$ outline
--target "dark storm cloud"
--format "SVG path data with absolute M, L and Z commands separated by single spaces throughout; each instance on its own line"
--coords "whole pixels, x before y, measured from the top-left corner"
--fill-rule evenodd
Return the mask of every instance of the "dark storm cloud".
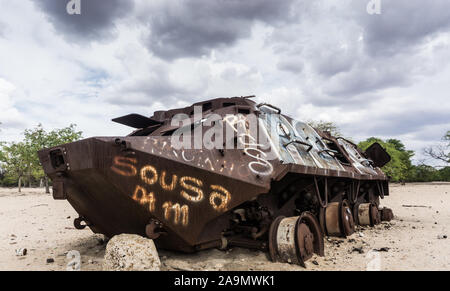
M 296 74 L 303 72 L 307 67 L 308 79 L 316 80 L 320 91 L 337 100 L 329 104 L 334 105 L 345 99 L 351 99 L 355 96 L 368 93 L 375 93 L 383 89 L 410 86 L 423 77 L 439 71 L 443 63 L 436 61 L 442 54 L 433 54 L 429 57 L 423 54 L 423 45 L 441 33 L 448 33 L 450 29 L 450 1 L 446 0 L 427 1 L 419 0 L 381 0 L 381 15 L 369 15 L 366 9 L 369 0 L 353 0 L 336 2 L 316 0 L 307 10 L 302 12 L 296 23 L 276 29 L 268 41 L 279 58 L 278 69 Z M 293 9 L 300 6 L 304 3 L 297 1 Z M 295 64 L 302 64 L 301 69 Z M 295 58 L 291 52 L 295 50 Z
M 290 19 L 290 8 L 292 0 L 275 1 L 271 0 L 248 0 L 244 1 L 238 0 L 220 0 L 216 1 L 206 0 L 192 0 L 188 1 L 164 1 L 152 6 L 149 11 L 145 10 L 141 17 L 149 26 L 151 33 L 147 41 L 148 48 L 156 55 L 164 59 L 173 59 L 183 57 L 197 57 L 209 53 L 211 49 L 229 46 L 233 45 L 238 39 L 250 36 L 253 24 L 257 21 L 273 24 L 279 23 Z
M 372 55 L 390 55 L 412 49 L 428 37 L 440 32 L 448 32 L 450 27 L 450 1 L 446 0 L 435 0 L 431 1 L 415 0 L 406 0 L 382 1 L 382 10 L 380 15 L 369 15 L 365 13 L 361 14 L 359 20 L 364 28 L 365 40 L 368 52 Z M 358 3 L 354 6 L 359 7 L 362 3 Z
M 68 39 L 87 41 L 98 40 L 109 38 L 114 35 L 115 20 L 124 16 L 133 9 L 134 2 L 126 0 L 81 0 L 81 15 L 68 15 L 66 7 L 70 0 L 40 0 L 35 2 L 48 17 L 57 32 L 63 35 Z
M 330 72 L 329 76 L 334 76 L 333 85 L 327 89 L 327 93 L 333 96 L 342 97 L 370 92 L 393 87 L 401 87 L 413 85 L 415 80 L 436 69 L 426 67 L 440 65 L 430 63 L 431 59 L 424 58 L 420 53 L 420 46 L 440 32 L 450 32 L 450 1 L 446 0 L 427 1 L 417 0 L 405 0 L 385 1 L 381 0 L 382 6 L 381 15 L 369 15 L 366 11 L 365 6 L 367 2 L 358 0 L 352 9 L 358 15 L 354 19 L 362 30 L 364 49 L 350 58 L 346 54 L 338 53 L 331 60 L 322 62 L 323 66 L 316 67 L 318 72 L 322 74 L 325 70 Z M 351 62 L 354 69 L 343 73 L 339 68 L 339 61 L 344 67 Z M 316 58 L 314 62 L 325 60 L 322 58 Z M 357 43 L 348 42 L 352 45 L 357 45 Z
M 165 1 L 137 2 L 130 0 L 81 0 L 81 15 L 69 15 L 66 11 L 66 6 L 69 0 L 44 0 L 35 2 L 49 18 L 56 30 L 69 38 L 74 37 L 78 40 L 92 41 L 107 38 L 114 35 L 115 20 L 127 16 L 139 25 L 143 24 L 150 35 L 146 39 L 146 45 L 156 56 L 168 60 L 184 57 L 197 57 L 209 53 L 211 49 L 231 46 L 239 39 L 249 37 L 254 23 L 258 21 L 271 24 L 283 23 L 292 19 L 290 7 L 294 0 L 277 1 L 273 0 L 207 0 Z M 135 5 L 139 6 L 137 10 L 132 9 Z

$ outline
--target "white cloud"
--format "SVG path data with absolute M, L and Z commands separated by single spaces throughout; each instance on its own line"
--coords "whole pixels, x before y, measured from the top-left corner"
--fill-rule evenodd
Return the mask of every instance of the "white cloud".
M 450 37 L 448 16 L 450 2 L 441 0 L 425 4 L 418 0 L 384 3 L 381 17 L 366 14 L 365 1 L 353 0 L 331 1 L 290 1 L 283 4 L 246 2 L 244 6 L 236 0 L 223 7 L 205 0 L 190 0 L 186 5 L 171 1 L 134 1 L 134 5 L 115 0 L 117 10 L 100 9 L 98 0 L 82 25 L 51 0 L 44 5 L 29 1 L 0 1 L 0 105 L 1 139 L 17 139 L 24 129 L 41 122 L 48 128 L 62 127 L 75 122 L 86 135 L 125 135 L 130 129 L 111 123 L 109 119 L 132 112 L 150 115 L 156 110 L 185 106 L 209 98 L 256 94 L 259 101 L 269 101 L 297 119 L 321 119 L 336 122 L 346 134 L 357 140 L 375 135 L 385 138 L 400 138 L 410 148 L 420 152 L 421 148 L 436 142 L 450 126 L 450 104 L 448 100 L 450 69 L 448 65 Z M 422 7 L 428 13 L 419 13 Z
M 22 128 L 26 123 L 26 116 L 20 113 L 14 101 L 13 96 L 17 91 L 15 86 L 11 83 L 1 78 L 0 79 L 0 135 L 2 140 L 9 140 L 17 138 L 16 130 Z

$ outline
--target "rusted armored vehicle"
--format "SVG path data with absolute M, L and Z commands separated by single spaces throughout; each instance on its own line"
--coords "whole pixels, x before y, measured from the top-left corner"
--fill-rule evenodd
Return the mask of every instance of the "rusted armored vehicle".
M 80 215 L 73 223 L 78 230 L 88 226 L 94 233 L 101 233 L 109 237 L 123 233 L 132 233 L 153 238 L 158 248 L 188 252 L 192 252 L 210 248 L 244 247 L 268 251 L 273 260 L 301 265 L 315 253 L 324 255 L 324 236 L 347 236 L 353 233 L 356 225 L 373 225 L 393 217 L 392 210 L 380 207 L 380 198 L 389 195 L 388 177 L 379 169 L 391 159 L 379 144 L 374 144 L 364 152 L 349 140 L 323 132 L 283 114 L 279 108 L 269 104 L 256 104 L 249 96 L 215 99 L 197 103 L 189 107 L 155 112 L 150 118 L 135 113 L 112 120 L 136 129 L 126 137 L 95 137 L 39 151 L 39 157 L 46 174 L 53 180 L 53 199 L 66 199 Z

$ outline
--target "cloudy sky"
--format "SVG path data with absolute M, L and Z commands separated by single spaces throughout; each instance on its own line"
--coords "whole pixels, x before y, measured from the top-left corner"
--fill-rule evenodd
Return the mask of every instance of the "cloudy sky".
M 131 129 L 109 122 L 112 118 L 133 112 L 151 116 L 155 110 L 185 106 L 207 98 L 249 95 L 257 94 L 258 100 L 271 102 L 299 120 L 324 120 L 336 122 L 346 135 L 358 141 L 371 136 L 402 139 L 410 149 L 418 151 L 417 159 L 421 159 L 420 149 L 438 141 L 450 127 L 450 32 L 450 0 L 381 0 L 381 14 L 368 14 L 366 8 L 369 0 L 154 0 L 81 0 L 81 15 L 69 15 L 66 11 L 67 0 L 0 0 L 0 140 L 18 140 L 24 129 L 42 123 L 48 129 L 63 127 L 75 122 L 86 136 L 127 134 Z

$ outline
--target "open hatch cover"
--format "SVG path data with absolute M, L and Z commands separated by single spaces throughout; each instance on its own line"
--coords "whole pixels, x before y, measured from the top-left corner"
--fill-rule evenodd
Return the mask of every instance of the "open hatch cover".
M 112 119 L 112 121 L 121 124 L 134 128 L 146 128 L 150 126 L 159 125 L 163 123 L 161 122 L 138 114 L 132 113 L 134 114 L 129 114 L 124 116 Z

